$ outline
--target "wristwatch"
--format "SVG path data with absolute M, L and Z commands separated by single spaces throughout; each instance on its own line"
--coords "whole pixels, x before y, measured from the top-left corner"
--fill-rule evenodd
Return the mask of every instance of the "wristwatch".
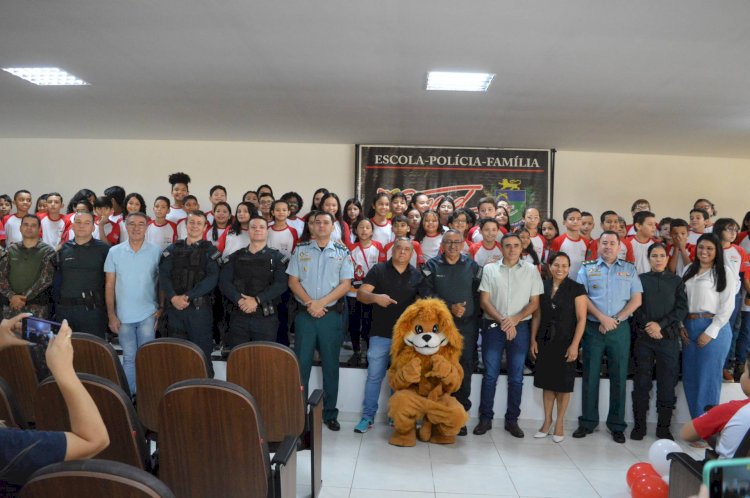
M 618 326 L 621 322 L 621 321 L 618 317 L 617 315 L 613 315 L 612 317 L 615 321 Z

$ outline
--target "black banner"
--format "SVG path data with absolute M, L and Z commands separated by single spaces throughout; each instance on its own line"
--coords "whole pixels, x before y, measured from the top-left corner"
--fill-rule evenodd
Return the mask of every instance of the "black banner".
M 456 207 L 466 207 L 475 209 L 480 198 L 486 196 L 507 200 L 511 208 L 511 222 L 520 221 L 525 206 L 538 208 L 542 217 L 549 216 L 552 211 L 552 187 L 554 156 L 554 149 L 527 149 L 413 146 L 357 145 L 356 152 L 355 193 L 367 208 L 377 192 L 384 191 L 394 193 L 401 190 L 409 199 L 414 192 L 422 191 L 430 197 L 432 209 L 436 209 L 442 199 L 449 195 L 454 199 Z

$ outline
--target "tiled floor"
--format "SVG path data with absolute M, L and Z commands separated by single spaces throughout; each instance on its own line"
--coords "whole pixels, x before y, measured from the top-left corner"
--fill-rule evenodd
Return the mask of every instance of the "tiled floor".
M 576 498 L 599 497 L 628 498 L 630 494 L 625 481 L 626 470 L 634 463 L 646 460 L 649 447 L 655 440 L 653 435 L 639 442 L 629 440 L 623 445 L 614 443 L 604 427 L 583 439 L 573 439 L 569 436 L 576 427 L 566 427 L 568 437 L 559 445 L 549 438 L 536 440 L 532 437 L 540 425 L 537 421 L 520 421 L 527 437 L 517 440 L 502 429 L 502 421 L 496 420 L 494 429 L 483 436 L 468 435 L 453 445 L 443 446 L 418 442 L 415 448 L 402 448 L 390 446 L 387 441 L 392 429 L 380 421 L 365 435 L 353 433 L 354 421 L 346 421 L 342 413 L 340 432 L 335 433 L 324 428 L 322 498 L 403 498 L 554 497 Z M 301 452 L 298 461 L 298 497 L 310 497 L 309 476 L 309 452 Z M 704 451 L 695 450 L 683 444 L 687 452 L 699 459 Z M 470 420 L 469 429 L 474 427 L 476 420 Z

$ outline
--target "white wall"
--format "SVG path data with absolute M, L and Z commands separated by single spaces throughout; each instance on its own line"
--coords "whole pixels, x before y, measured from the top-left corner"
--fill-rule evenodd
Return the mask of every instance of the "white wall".
M 295 190 L 303 196 L 307 206 L 314 190 L 322 185 L 338 193 L 343 201 L 354 193 L 354 146 L 346 144 L 314 144 L 184 141 L 0 139 L 0 169 L 3 178 L 0 193 L 11 193 L 20 188 L 29 188 L 33 195 L 58 189 L 67 200 L 78 188 L 87 187 L 99 193 L 108 186 L 119 183 L 129 191 L 141 192 L 150 206 L 155 196 L 169 193 L 167 177 L 170 172 L 185 171 L 193 177 L 191 192 L 198 196 L 202 207 L 208 207 L 208 189 L 218 182 L 228 187 L 231 204 L 236 204 L 244 192 L 264 183 L 270 183 L 276 192 Z M 554 196 L 554 216 L 560 218 L 565 207 L 574 206 L 591 211 L 597 216 L 604 209 L 614 209 L 628 218 L 630 205 L 635 198 L 644 197 L 650 200 L 657 216 L 687 216 L 694 200 L 705 196 L 715 203 L 721 216 L 741 218 L 750 207 L 746 194 L 750 171 L 750 159 L 737 159 L 600 153 L 594 152 L 559 151 L 557 155 Z

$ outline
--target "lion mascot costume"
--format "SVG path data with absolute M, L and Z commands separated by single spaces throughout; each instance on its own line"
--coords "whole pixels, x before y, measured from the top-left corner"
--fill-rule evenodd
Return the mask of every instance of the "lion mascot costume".
M 462 336 L 455 326 L 449 310 L 441 299 L 419 299 L 407 308 L 394 326 L 391 350 L 391 365 L 387 373 L 388 381 L 394 392 L 389 401 L 389 415 L 394 423 L 394 432 L 389 440 L 390 444 L 398 446 L 415 446 L 417 436 L 420 440 L 441 444 L 455 443 L 456 436 L 468 419 L 468 415 L 462 406 L 451 394 L 459 389 L 464 373 L 459 363 L 463 342 Z M 416 422 L 421 419 L 422 425 L 417 435 Z

